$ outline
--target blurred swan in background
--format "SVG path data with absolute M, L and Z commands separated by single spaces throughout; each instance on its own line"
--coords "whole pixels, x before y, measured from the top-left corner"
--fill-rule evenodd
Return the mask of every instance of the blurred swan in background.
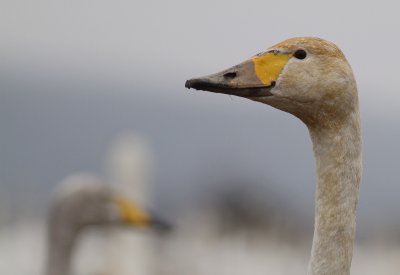
M 63 181 L 57 189 L 55 193 L 54 200 L 51 206 L 48 223 L 48 252 L 46 270 L 45 275 L 66 275 L 71 274 L 71 258 L 73 254 L 74 247 L 78 237 L 84 229 L 91 227 L 120 226 L 124 226 L 128 225 L 139 228 L 147 228 L 154 227 L 158 229 L 167 229 L 169 225 L 152 215 L 139 208 L 134 202 L 115 191 L 109 186 L 96 177 L 88 174 L 78 174 L 70 177 Z M 120 257 L 127 257 L 132 261 L 131 255 L 127 254 L 121 254 Z
M 44 209 L 37 214 L 32 214 L 16 219 L 13 225 L 0 227 L 0 273 L 15 275 L 33 275 L 52 274 L 63 275 L 69 271 L 73 274 L 97 275 L 152 274 L 153 246 L 160 232 L 168 231 L 168 225 L 151 213 L 145 211 L 139 207 L 153 208 L 150 196 L 151 158 L 150 146 L 144 138 L 129 133 L 118 136 L 113 142 L 105 159 L 108 178 L 104 179 L 90 174 L 72 174 L 56 187 L 50 205 L 48 200 L 42 205 L 47 205 L 46 217 Z M 18 217 L 15 213 L 19 209 L 14 209 L 14 216 Z M 158 229 L 150 232 L 150 228 Z

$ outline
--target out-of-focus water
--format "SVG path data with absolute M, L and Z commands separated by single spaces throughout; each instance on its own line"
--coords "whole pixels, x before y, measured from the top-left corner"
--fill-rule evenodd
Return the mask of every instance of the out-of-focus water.
M 284 241 L 276 231 L 271 231 L 262 236 L 249 232 L 245 232 L 222 236 L 217 234 L 209 223 L 203 223 L 203 226 L 194 227 L 194 224 L 175 233 L 167 238 L 163 238 L 147 235 L 142 232 L 124 232 L 126 240 L 135 242 L 138 246 L 127 254 L 118 254 L 119 258 L 128 258 L 132 261 L 139 261 L 142 249 L 149 249 L 152 260 L 147 270 L 140 267 L 143 274 L 175 275 L 186 274 L 204 275 L 214 273 L 226 275 L 255 274 L 278 274 L 293 275 L 306 273 L 310 247 L 309 239 L 300 242 Z M 17 225 L 10 227 L 3 227 L 0 232 L 0 274 L 23 275 L 27 274 L 34 275 L 43 274 L 43 265 L 45 258 L 45 234 L 43 226 L 37 221 L 22 221 Z M 369 241 L 356 244 L 352 267 L 352 274 L 359 275 L 379 274 L 396 275 L 400 269 L 399 259 L 400 255 L 400 248 L 398 244 L 384 242 Z M 80 239 L 80 243 L 75 251 L 73 264 L 74 274 L 103 274 L 104 270 L 110 270 L 108 258 L 109 254 L 104 250 L 110 240 L 110 235 L 105 231 L 94 231 L 87 233 Z M 143 238 L 150 240 L 151 247 L 141 247 L 139 243 L 143 242 Z M 129 275 L 138 270 L 134 267 Z M 200 225 L 201 220 L 197 221 L 196 225 Z

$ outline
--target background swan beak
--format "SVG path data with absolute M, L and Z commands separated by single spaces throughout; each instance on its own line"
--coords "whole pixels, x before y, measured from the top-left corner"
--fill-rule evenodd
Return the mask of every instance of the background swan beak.
M 151 227 L 158 230 L 163 231 L 168 231 L 171 229 L 171 225 L 153 213 L 147 212 L 143 210 L 130 200 L 123 198 L 116 198 L 116 204 L 119 210 L 122 222 L 133 225 L 139 227 Z
M 168 232 L 172 230 L 172 225 L 163 219 L 158 216 L 157 214 L 151 213 L 150 226 L 159 231 L 166 232 Z

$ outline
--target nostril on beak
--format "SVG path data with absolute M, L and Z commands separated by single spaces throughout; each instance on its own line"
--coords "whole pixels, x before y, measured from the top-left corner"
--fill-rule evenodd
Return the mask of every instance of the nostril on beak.
M 237 76 L 237 73 L 235 72 L 230 72 L 223 74 L 223 76 L 224 78 L 233 79 Z

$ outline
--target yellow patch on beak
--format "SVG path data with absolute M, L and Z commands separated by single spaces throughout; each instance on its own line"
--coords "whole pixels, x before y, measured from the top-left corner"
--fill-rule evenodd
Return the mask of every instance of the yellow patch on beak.
M 141 226 L 144 227 L 149 226 L 151 218 L 150 217 L 147 213 L 142 210 L 131 201 L 125 198 L 116 198 L 116 204 L 120 212 L 123 221 L 137 226 Z
M 272 83 L 276 81 L 285 65 L 292 56 L 292 54 L 281 53 L 273 52 L 268 52 L 259 56 L 255 56 L 251 59 L 254 64 L 256 74 L 258 78 L 263 84 L 268 86 L 272 85 Z

